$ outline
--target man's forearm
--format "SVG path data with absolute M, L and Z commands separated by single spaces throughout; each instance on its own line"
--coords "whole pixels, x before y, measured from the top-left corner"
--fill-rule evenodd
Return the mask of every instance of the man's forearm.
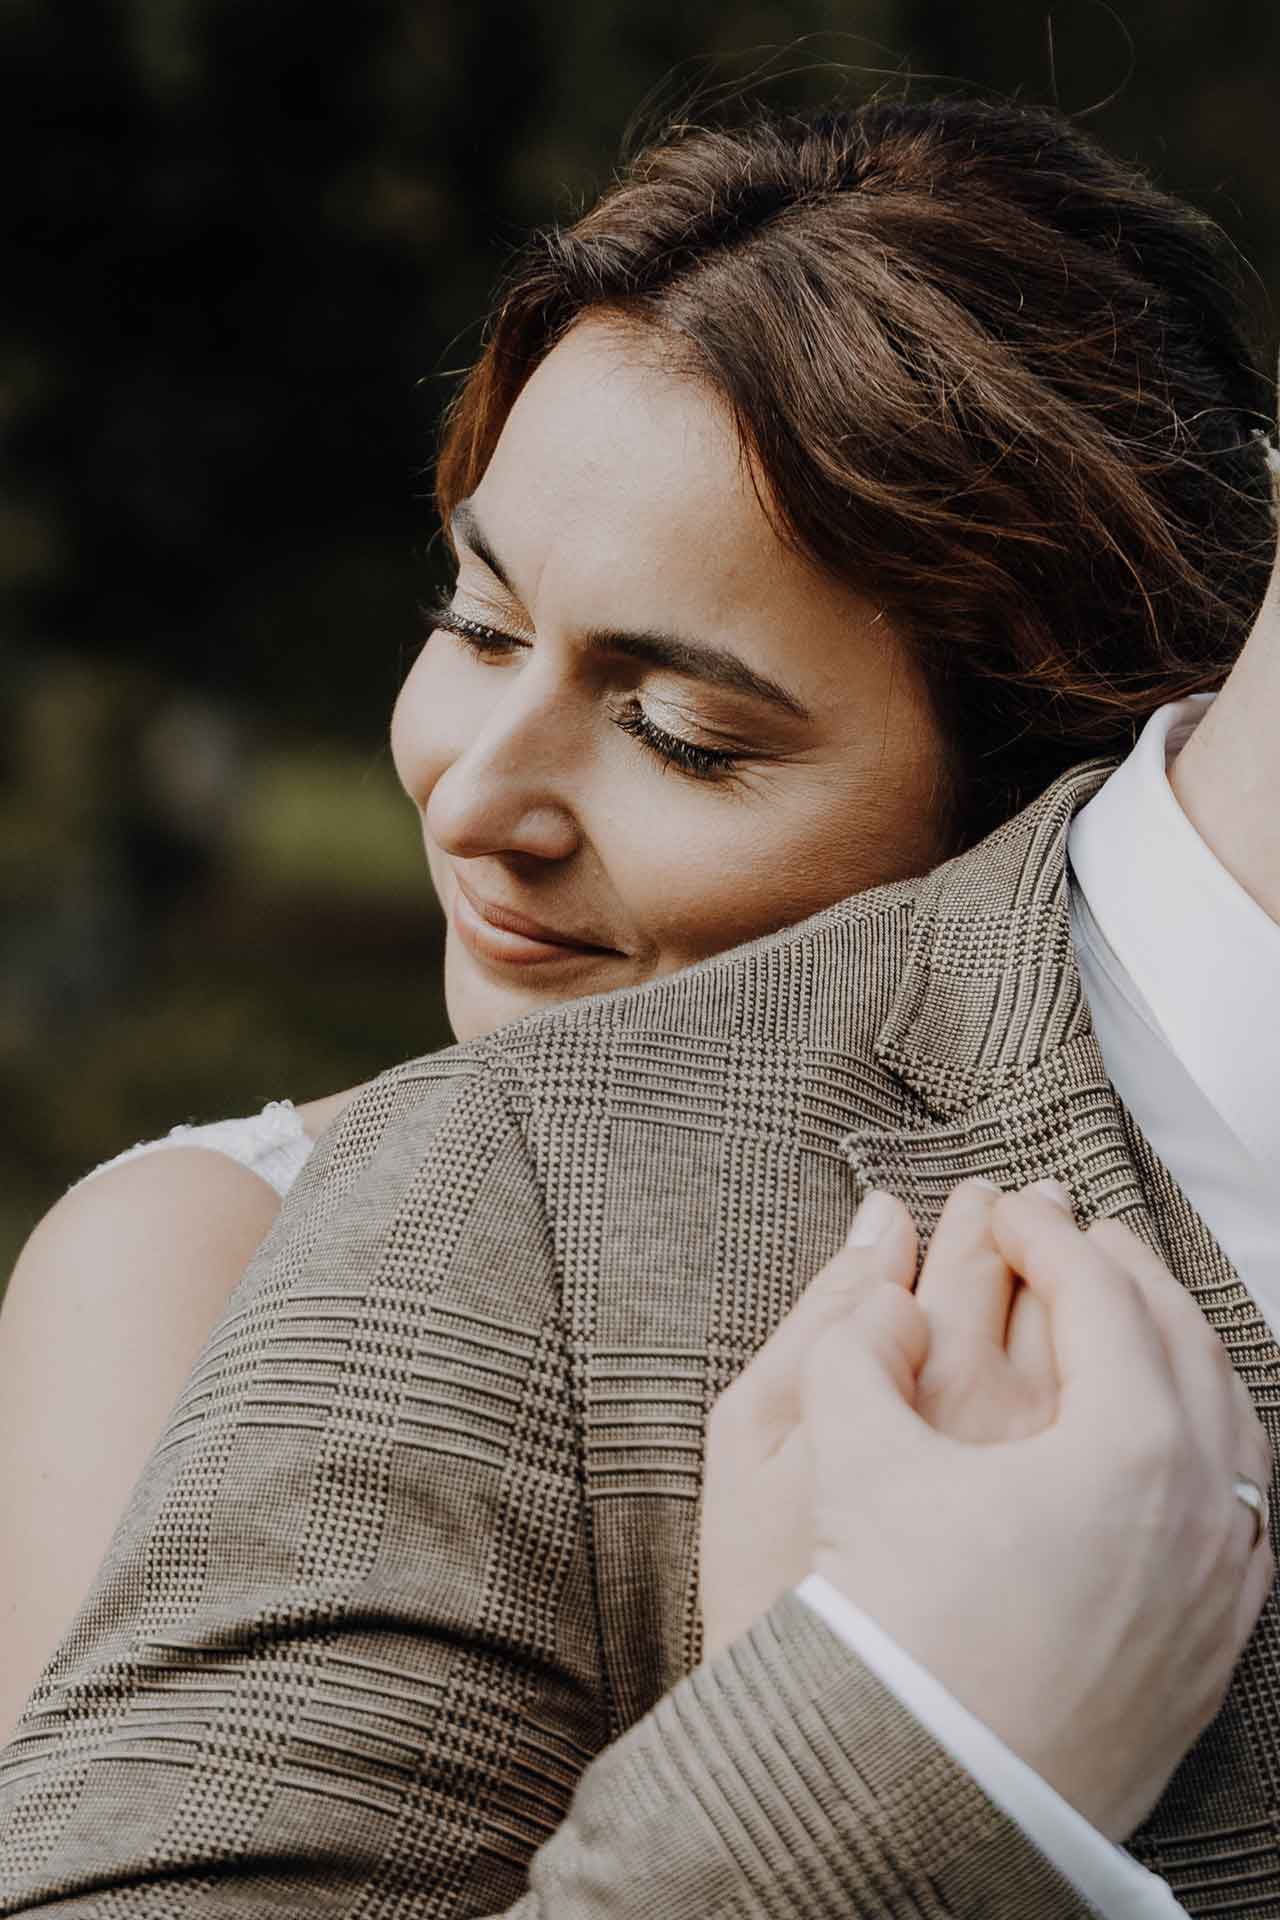
M 566 1821 L 530 1864 L 529 1895 L 516 1911 L 529 1920 L 735 1920 L 748 1913 L 776 1920 L 907 1920 L 1085 1920 L 1094 1912 L 893 1695 L 801 1599 L 786 1593 L 760 1619 L 681 1682 L 587 1768 Z

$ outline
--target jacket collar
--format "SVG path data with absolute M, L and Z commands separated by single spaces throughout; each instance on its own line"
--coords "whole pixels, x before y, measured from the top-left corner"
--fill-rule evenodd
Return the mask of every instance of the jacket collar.
M 1066 840 L 1071 820 L 1119 763 L 1112 757 L 1080 763 L 1060 776 L 1036 800 L 983 841 L 934 870 L 918 885 L 906 963 L 892 1005 L 875 1042 L 876 1057 L 918 1094 L 934 1117 L 946 1120 L 1011 1085 L 1036 1064 L 1091 1027 L 1071 940 L 1066 880 Z

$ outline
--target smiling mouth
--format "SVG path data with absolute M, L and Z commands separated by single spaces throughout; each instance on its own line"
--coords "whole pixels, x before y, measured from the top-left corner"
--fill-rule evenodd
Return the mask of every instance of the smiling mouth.
M 589 942 L 543 925 L 513 910 L 482 901 L 467 888 L 456 873 L 451 922 L 466 948 L 481 960 L 505 965 L 530 966 L 547 962 L 580 960 L 586 957 L 623 957 L 620 949 Z

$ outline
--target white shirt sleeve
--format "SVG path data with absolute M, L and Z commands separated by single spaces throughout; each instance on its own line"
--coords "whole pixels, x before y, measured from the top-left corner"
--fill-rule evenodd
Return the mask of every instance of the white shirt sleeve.
M 1020 1826 L 1037 1847 L 1104 1920 L 1175 1920 L 1186 1913 L 1166 1883 L 1105 1837 L 908 1654 L 885 1631 L 821 1575 L 813 1573 L 794 1590 L 975 1780 L 991 1801 Z

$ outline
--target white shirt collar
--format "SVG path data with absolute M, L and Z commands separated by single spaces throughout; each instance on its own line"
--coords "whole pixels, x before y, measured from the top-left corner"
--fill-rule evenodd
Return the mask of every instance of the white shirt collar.
M 1067 851 L 1077 879 L 1100 930 L 1145 1000 L 1170 1046 L 1221 1118 L 1261 1167 L 1280 1173 L 1280 928 L 1215 858 L 1182 811 L 1165 771 L 1215 697 L 1201 693 L 1163 706 L 1149 718 L 1131 754 L 1071 822 Z

